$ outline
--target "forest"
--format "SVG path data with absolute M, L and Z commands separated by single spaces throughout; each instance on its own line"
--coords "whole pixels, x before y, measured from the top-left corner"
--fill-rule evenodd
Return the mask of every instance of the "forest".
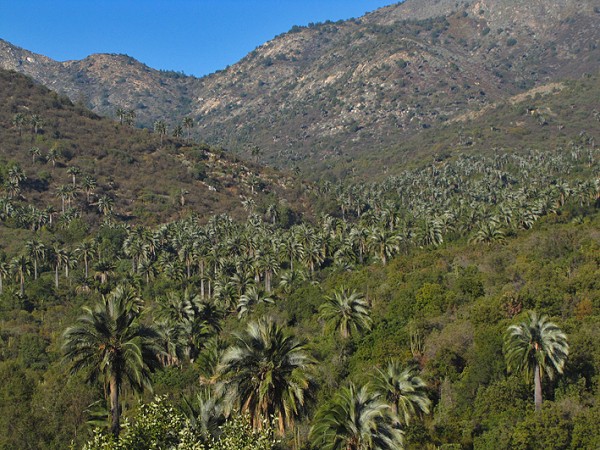
M 396 449 L 599 448 L 600 378 L 600 151 L 589 134 L 580 133 L 565 144 L 539 149 L 496 149 L 483 155 L 460 148 L 450 154 L 435 155 L 378 181 L 351 183 L 334 180 L 296 184 L 286 198 L 266 189 L 260 173 L 242 179 L 245 194 L 229 201 L 240 204 L 233 214 L 184 207 L 183 193 L 165 210 L 130 217 L 122 212 L 128 204 L 117 179 L 92 173 L 94 167 L 52 157 L 53 144 L 67 142 L 57 120 L 16 111 L 3 125 L 5 140 L 19 156 L 0 159 L 0 448 L 55 449 Z M 211 152 L 197 143 L 186 143 L 190 122 L 170 137 L 164 122 L 151 131 L 125 131 L 144 148 L 168 149 L 177 142 L 189 152 Z M 131 112 L 119 111 L 110 131 L 129 127 Z

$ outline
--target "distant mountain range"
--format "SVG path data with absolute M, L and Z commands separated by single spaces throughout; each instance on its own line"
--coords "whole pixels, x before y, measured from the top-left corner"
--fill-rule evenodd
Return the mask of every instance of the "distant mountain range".
M 294 28 L 257 48 L 235 65 L 201 79 L 178 73 L 154 70 L 125 55 L 96 54 L 79 61 L 59 62 L 0 41 L 0 67 L 20 71 L 42 84 L 90 107 L 95 112 L 114 116 L 117 108 L 135 109 L 139 125 L 148 126 L 160 118 L 173 126 L 187 116 L 197 121 L 193 132 L 204 141 L 248 155 L 258 146 L 262 162 L 278 166 L 308 167 L 317 172 L 346 159 L 392 151 L 401 142 L 432 129 L 445 128 L 448 123 L 533 89 L 563 79 L 598 73 L 600 66 L 600 8 L 595 0 L 531 0 L 526 2 L 515 0 L 460 1 L 452 0 L 408 0 L 403 3 L 383 8 L 358 19 Z

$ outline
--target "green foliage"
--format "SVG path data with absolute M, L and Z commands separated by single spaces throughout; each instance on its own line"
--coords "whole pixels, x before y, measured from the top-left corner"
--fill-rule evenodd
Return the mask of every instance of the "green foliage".
M 158 328 L 152 351 L 166 367 L 140 378 L 130 370 L 135 386 L 142 378 L 171 403 L 136 411 L 139 400 L 125 381 L 118 402 L 129 421 L 130 447 L 147 445 L 148 435 L 168 445 L 244 447 L 264 431 L 269 447 L 274 431 L 263 422 L 273 417 L 284 445 L 309 446 L 308 430 L 318 411 L 335 402 L 342 385 L 372 381 L 374 370 L 392 358 L 402 367 L 419 367 L 420 388 L 431 400 L 429 412 L 403 426 L 407 447 L 526 448 L 546 434 L 568 448 L 595 448 L 598 434 L 594 424 L 600 379 L 600 308 L 598 184 L 598 149 L 593 143 L 595 127 L 581 126 L 571 114 L 588 114 L 584 86 L 593 98 L 595 80 L 566 83 L 564 89 L 580 108 L 558 108 L 560 94 L 538 96 L 515 106 L 501 105 L 471 124 L 448 124 L 423 146 L 436 155 L 380 181 L 350 185 L 343 171 L 320 184 L 300 183 L 285 175 L 252 169 L 207 146 L 191 146 L 163 137 L 163 150 L 157 151 L 158 140 L 111 122 L 101 137 L 66 139 L 71 130 L 89 126 L 88 119 L 104 124 L 99 118 L 73 116 L 73 125 L 48 120 L 35 142 L 43 156 L 29 154 L 30 143 L 20 143 L 17 128 L 0 130 L 11 155 L 0 162 L 2 180 L 22 178 L 17 163 L 28 178 L 0 188 L 0 364 L 1 392 L 0 446 L 57 449 L 81 445 L 97 415 L 94 405 L 106 410 L 110 373 L 98 370 L 99 382 L 86 386 L 84 373 L 69 376 L 61 358 L 62 331 L 81 326 L 80 307 L 99 316 L 95 306 L 118 285 L 130 285 L 135 298 L 144 298 L 142 315 L 134 311 L 136 326 Z M 531 389 L 522 377 L 508 374 L 502 351 L 504 331 L 529 308 L 552 317 L 569 336 L 569 359 L 556 383 L 543 382 L 544 418 L 534 416 Z M 542 127 L 562 147 L 546 146 L 535 130 L 539 121 L 528 108 L 544 109 L 545 101 L 577 136 L 557 137 L 558 126 Z M 275 339 L 251 339 L 247 324 L 266 315 L 282 325 Z M 518 135 L 524 142 L 479 155 L 480 139 L 494 146 L 492 127 L 502 128 L 508 140 Z M 231 421 L 220 445 L 214 429 L 226 419 L 217 388 L 229 383 Z M 408 25 L 425 40 L 444 30 L 443 21 Z M 92 173 L 98 178 L 88 203 L 83 185 L 69 193 L 76 174 L 76 185 Z M 155 183 L 132 186 L 121 177 L 135 169 Z M 356 328 L 348 320 L 348 337 L 342 339 L 341 323 L 352 302 Z M 193 181 L 193 168 L 200 163 L 206 168 L 206 184 Z M 322 305 L 326 296 L 343 306 L 328 315 Z M 233 215 L 205 215 L 213 203 L 226 199 L 215 211 L 230 210 Z M 134 362 L 140 360 L 136 341 L 127 346 Z M 116 445 L 109 436 L 96 435 L 97 445 Z M 124 157 L 125 147 L 136 164 L 113 164 Z M 248 364 L 232 364 L 246 350 L 251 355 Z M 257 415 L 243 420 L 236 415 L 246 407 Z M 250 319 L 238 316 L 238 306 L 246 306 Z M 409 52 L 404 70 L 416 70 Z M 217 188 L 194 193 L 191 185 Z M 62 196 L 74 206 L 62 212 Z M 286 409 L 283 431 L 277 412 Z M 392 27 L 380 27 L 377 33 L 393 34 Z M 280 356 L 291 347 L 295 350 L 289 360 Z M 297 212 L 296 199 L 304 203 L 302 215 Z M 40 171 L 45 155 L 54 159 Z M 284 61 L 274 55 L 272 69 Z M 499 116 L 516 130 L 495 121 Z M 106 174 L 105 163 L 116 173 Z M 315 26 L 313 32 L 331 32 Z
M 34 446 L 37 435 L 30 432 L 35 428 L 35 422 L 30 410 L 33 406 L 31 402 L 35 387 L 35 379 L 22 366 L 15 362 L 2 362 L 0 364 L 0 448 L 5 449 L 20 448 L 24 445 Z
M 219 436 L 205 440 L 198 436 L 188 420 L 163 397 L 156 397 L 152 403 L 142 405 L 132 422 L 125 422 L 119 440 L 115 440 L 112 435 L 105 434 L 96 428 L 93 438 L 83 446 L 83 450 L 145 450 L 149 449 L 210 450 L 270 450 L 275 448 L 277 441 L 274 436 L 274 429 L 267 422 L 261 430 L 257 431 L 253 430 L 247 417 L 243 416 L 232 417 L 221 427 Z
M 391 409 L 378 394 L 370 393 L 365 386 L 358 388 L 352 384 L 347 387 L 341 388 L 329 403 L 322 406 L 315 415 L 314 424 L 310 433 L 312 445 L 316 448 L 327 450 L 354 450 L 367 449 L 390 450 L 404 448 L 403 433 L 397 425 L 395 416 L 391 413 Z

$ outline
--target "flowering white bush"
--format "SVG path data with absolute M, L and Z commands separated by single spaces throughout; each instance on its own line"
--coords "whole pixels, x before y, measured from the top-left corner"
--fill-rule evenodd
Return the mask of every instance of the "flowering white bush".
M 186 417 L 167 402 L 165 397 L 156 397 L 152 403 L 142 406 L 134 422 L 124 421 L 119 439 L 115 439 L 112 435 L 95 428 L 93 438 L 85 444 L 82 450 L 272 450 L 278 442 L 274 435 L 274 427 L 269 423 L 263 423 L 261 430 L 253 430 L 247 416 L 232 416 L 220 429 L 222 434 L 205 441 L 197 434 Z

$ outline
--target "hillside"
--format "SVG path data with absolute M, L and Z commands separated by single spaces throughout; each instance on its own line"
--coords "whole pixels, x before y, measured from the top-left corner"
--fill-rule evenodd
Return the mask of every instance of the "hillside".
M 329 164 L 364 153 L 366 148 L 374 154 L 430 129 L 437 129 L 455 117 L 507 99 L 537 86 L 565 78 L 578 78 L 584 73 L 596 73 L 599 67 L 600 11 L 592 0 L 548 2 L 538 0 L 526 3 L 504 0 L 480 2 L 426 1 L 409 0 L 404 3 L 384 8 L 359 19 L 294 28 L 259 47 L 235 65 L 199 80 L 176 73 L 155 71 L 123 55 L 93 55 L 81 61 L 56 62 L 0 42 L 0 65 L 30 74 L 38 81 L 87 104 L 98 113 L 113 114 L 117 106 L 135 110 L 140 124 L 148 126 L 158 117 L 174 124 L 189 115 L 197 122 L 195 131 L 203 140 L 248 155 L 255 146 L 260 146 L 263 162 L 283 166 L 304 166 L 324 170 Z
M 327 167 L 330 179 L 379 179 L 387 175 L 400 173 L 407 167 L 419 166 L 423 161 L 432 160 L 440 161 L 460 153 L 475 155 L 490 155 L 502 151 L 521 153 L 534 149 L 544 152 L 557 148 L 567 151 L 592 145 L 600 141 L 600 116 L 597 99 L 600 95 L 600 74 L 596 73 L 577 80 L 569 80 L 541 85 L 525 92 L 454 117 L 443 125 L 417 133 L 378 152 L 366 152 L 330 163 Z
M 511 449 L 516 448 L 593 449 L 600 444 L 597 416 L 600 411 L 600 216 L 599 149 L 589 142 L 566 152 L 559 148 L 521 153 L 499 151 L 487 156 L 463 154 L 432 162 L 380 182 L 355 185 L 324 183 L 309 198 L 326 212 L 316 220 L 292 225 L 260 215 L 237 221 L 224 216 L 190 217 L 153 226 L 129 226 L 119 218 L 96 229 L 78 233 L 64 222 L 34 231 L 0 217 L 22 233 L 0 257 L 0 449 L 61 450 L 70 446 L 90 450 L 166 448 L 187 437 L 179 449 L 243 449 L 244 445 L 212 446 L 224 428 L 209 425 L 240 419 L 250 395 L 259 396 L 262 385 L 270 394 L 265 401 L 276 412 L 275 390 L 288 380 L 299 380 L 293 393 L 299 405 L 275 444 L 263 443 L 261 450 L 324 449 L 323 441 L 338 435 L 315 433 L 329 407 L 351 386 L 381 389 L 373 383 L 392 364 L 408 374 L 419 398 L 410 397 L 405 421 L 385 415 L 404 436 L 404 445 L 394 444 L 383 448 Z M 156 346 L 143 354 L 145 362 L 160 359 L 160 367 L 148 366 L 147 381 L 154 389 L 138 396 L 124 379 L 121 398 L 123 425 L 118 446 L 107 432 L 110 404 L 106 386 L 110 368 L 100 357 L 120 344 L 119 339 L 106 338 L 127 319 L 112 321 L 113 311 L 124 308 L 134 323 L 126 328 L 133 333 L 140 322 L 155 332 Z M 534 411 L 534 389 L 526 376 L 508 365 L 503 338 L 510 326 L 527 322 L 533 310 L 567 334 L 569 357 L 554 378 L 543 377 L 543 411 Z M 79 334 L 100 340 L 98 345 L 80 345 L 93 352 L 85 368 L 66 352 L 68 342 L 77 343 Z M 66 332 L 87 322 L 99 323 L 96 334 Z M 258 433 L 269 431 L 267 412 L 249 410 L 260 422 Z M 244 364 L 227 369 L 234 355 L 249 355 Z M 239 439 L 254 435 L 249 426 L 232 430 Z M 249 388 L 223 392 L 231 380 Z M 366 430 L 366 438 L 383 434 L 380 427 Z M 85 383 L 88 368 L 99 378 Z M 293 351 L 293 357 L 278 365 L 279 358 Z M 392 411 L 387 398 L 379 409 Z
M 110 214 L 134 223 L 154 224 L 192 213 L 200 216 L 228 212 L 236 216 L 245 216 L 249 204 L 265 209 L 265 204 L 295 199 L 294 178 L 271 170 L 264 170 L 252 163 L 245 163 L 219 149 L 178 138 L 133 128 L 99 116 L 21 75 L 14 72 L 0 71 L 0 182 L 4 209 L 29 204 L 37 208 L 39 215 L 49 221 L 48 211 L 63 212 L 71 207 L 74 214 L 83 214 L 90 224 L 96 224 Z M 107 201 L 110 210 L 101 210 Z

